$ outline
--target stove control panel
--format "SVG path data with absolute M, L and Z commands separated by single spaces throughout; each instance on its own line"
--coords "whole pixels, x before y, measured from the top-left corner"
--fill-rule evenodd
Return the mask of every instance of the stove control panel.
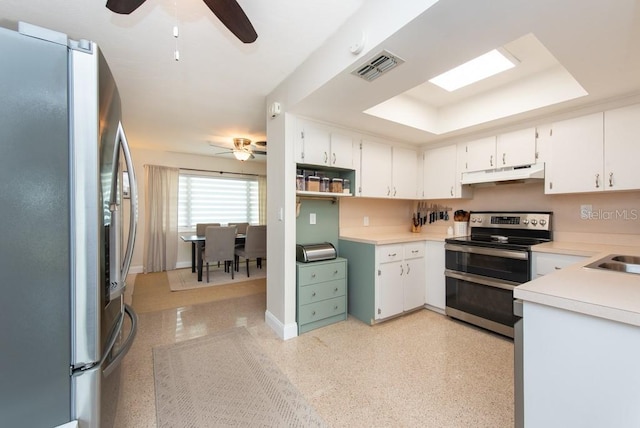
M 517 213 L 499 212 L 472 212 L 470 216 L 470 226 L 474 227 L 518 229 L 551 230 L 551 219 L 552 213 L 548 212 Z

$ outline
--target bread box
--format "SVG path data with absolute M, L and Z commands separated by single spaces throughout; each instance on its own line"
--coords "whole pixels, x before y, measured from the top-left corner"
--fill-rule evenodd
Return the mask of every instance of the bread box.
M 306 244 L 302 245 L 300 244 L 296 245 L 296 260 L 299 262 L 306 263 L 318 261 L 337 259 L 337 252 L 335 248 L 331 243 L 325 242 L 326 243 L 314 244 Z

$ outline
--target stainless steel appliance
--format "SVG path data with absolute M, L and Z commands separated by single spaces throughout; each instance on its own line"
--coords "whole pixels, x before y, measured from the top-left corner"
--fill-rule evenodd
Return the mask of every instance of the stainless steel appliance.
M 335 248 L 331 243 L 326 242 L 319 244 L 306 244 L 302 245 L 300 244 L 296 245 L 296 258 L 298 262 L 308 263 L 316 261 L 331 260 L 337 258 L 337 252 Z
M 514 337 L 514 324 L 517 319 L 513 311 L 513 289 L 518 285 L 531 280 L 531 246 L 540 243 L 552 240 L 552 212 L 505 212 L 479 211 L 470 213 L 470 236 L 445 239 L 446 315 L 453 317 L 510 337 Z
M 135 312 L 123 303 L 125 280 L 131 261 L 136 229 L 137 205 L 136 183 L 131 157 L 121 123 L 121 105 L 115 82 L 104 58 L 94 42 L 71 40 L 64 34 L 20 22 L 17 31 L 0 28 L 0 152 L 0 171 L 2 236 L 0 240 L 0 282 L 2 289 L 0 308 L 0 344 L 0 426 L 51 427 L 78 420 L 80 428 L 113 426 L 120 374 L 120 362 L 132 343 L 136 328 Z M 121 192 L 124 170 L 130 183 L 130 200 L 125 201 Z M 129 206 L 128 227 L 123 224 L 123 208 Z

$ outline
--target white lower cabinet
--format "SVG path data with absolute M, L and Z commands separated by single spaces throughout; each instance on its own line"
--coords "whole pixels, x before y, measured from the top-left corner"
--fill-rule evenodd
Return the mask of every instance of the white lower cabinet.
M 439 312 L 444 313 L 446 301 L 446 288 L 444 272 L 445 270 L 445 255 L 444 242 L 432 241 L 426 241 L 426 255 L 425 259 L 426 271 L 426 306 L 432 309 L 436 309 Z
M 384 319 L 423 306 L 425 302 L 425 246 L 424 241 L 410 243 L 383 245 L 376 248 L 377 267 L 376 288 L 376 307 L 375 320 Z
M 532 252 L 532 279 L 549 274 L 573 264 L 585 260 L 586 256 L 559 254 L 550 253 Z

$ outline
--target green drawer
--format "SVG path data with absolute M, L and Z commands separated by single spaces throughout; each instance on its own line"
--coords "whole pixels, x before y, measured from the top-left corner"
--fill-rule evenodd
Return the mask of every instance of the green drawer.
M 343 278 L 338 280 L 326 282 L 318 284 L 313 284 L 300 288 L 298 297 L 300 305 L 303 305 L 345 295 L 346 291 L 346 282 Z
M 346 278 L 346 264 L 345 260 L 336 260 L 338 261 L 324 262 L 314 262 L 304 265 L 298 265 L 298 285 L 303 286 Z
M 346 310 L 346 300 L 344 296 L 305 305 L 301 305 L 299 308 L 299 319 L 298 321 L 301 325 L 344 313 Z

